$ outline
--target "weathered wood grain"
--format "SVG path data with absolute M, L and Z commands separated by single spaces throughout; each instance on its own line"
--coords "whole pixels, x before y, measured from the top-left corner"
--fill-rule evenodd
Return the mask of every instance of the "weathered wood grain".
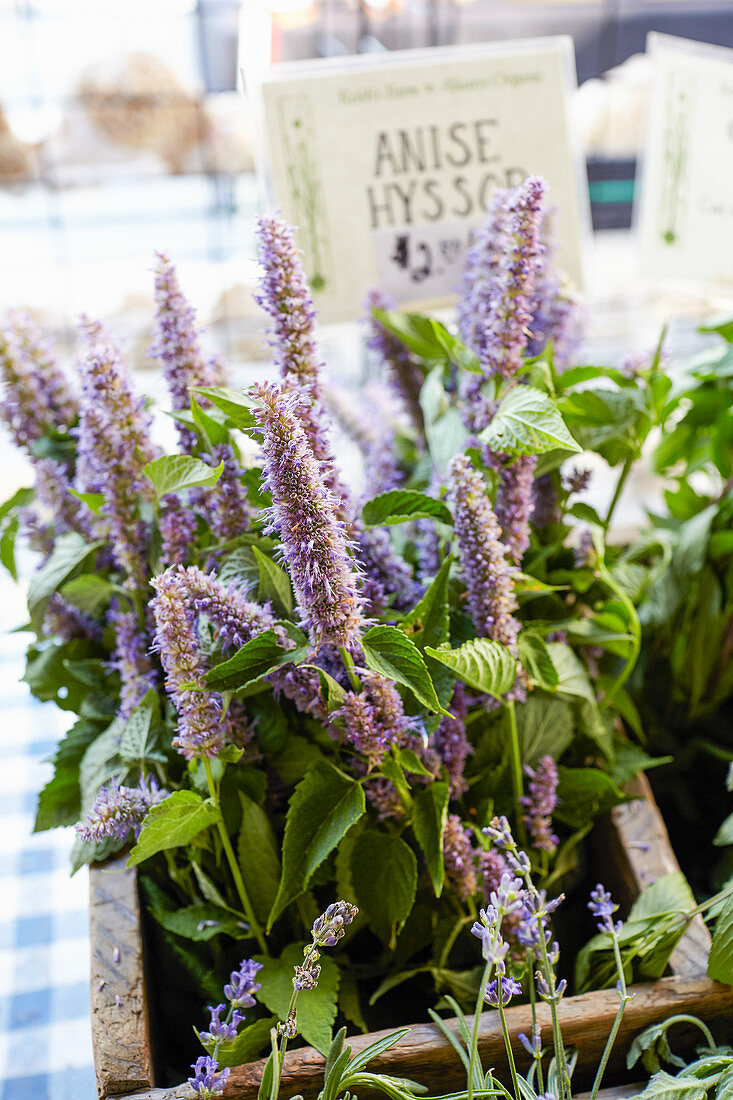
M 92 868 L 93 1032 L 99 1094 L 106 1100 L 125 1094 L 132 1100 L 189 1100 L 193 1094 L 186 1083 L 167 1089 L 153 1089 L 147 1013 L 144 997 L 142 944 L 136 874 L 133 870 L 110 874 L 107 868 Z M 710 1020 L 733 1017 L 733 989 L 710 981 L 705 975 L 709 937 L 703 921 L 693 921 L 672 960 L 672 977 L 634 987 L 635 997 L 627 1009 L 608 1072 L 623 1068 L 625 1053 L 633 1037 L 646 1027 L 671 1014 L 689 1012 Z M 630 904 L 648 882 L 679 867 L 646 778 L 640 776 L 631 790 L 639 800 L 615 809 L 604 826 L 597 828 L 596 859 L 599 877 L 608 883 L 626 904 Z M 433 1091 L 444 1092 L 465 1084 L 465 1075 L 452 1047 L 432 1024 L 416 1024 L 401 1042 L 372 1064 L 374 1069 L 417 1079 Z M 579 1086 L 587 1084 L 609 1033 L 619 1004 L 615 989 L 565 998 L 559 1009 L 566 1043 L 578 1046 L 579 1060 L 575 1080 Z M 321 1088 L 324 1058 L 310 1047 L 287 1054 L 281 1096 L 299 1093 L 310 1100 Z M 485 1067 L 494 1066 L 500 1075 L 507 1075 L 504 1046 L 496 1013 L 482 1015 L 479 1046 Z M 233 1070 L 224 1095 L 229 1100 L 256 1100 L 264 1061 Z M 518 1004 L 506 1011 L 515 1054 L 523 1067 L 526 1057 L 516 1035 L 530 1030 L 530 1007 Z M 350 1038 L 353 1052 L 363 1049 L 386 1032 Z M 619 1100 L 637 1093 L 624 1088 L 605 1091 L 606 1100 Z M 547 1038 L 550 1034 L 548 1006 L 541 1005 L 538 1012 Z M 684 1047 L 684 1036 L 675 1037 L 677 1046 Z M 115 945 L 121 954 L 116 963 Z M 121 860 L 110 866 L 121 868 Z
M 154 1083 L 151 1052 L 148 1010 L 145 987 L 140 905 L 135 871 L 125 869 L 124 859 L 114 859 L 90 871 L 91 1002 L 91 1021 L 98 1095 L 102 1097 L 148 1088 Z

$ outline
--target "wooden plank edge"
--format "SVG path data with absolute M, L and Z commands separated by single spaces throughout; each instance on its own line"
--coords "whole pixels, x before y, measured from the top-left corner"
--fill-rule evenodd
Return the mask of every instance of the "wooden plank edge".
M 644 773 L 640 773 L 624 788 L 635 800 L 613 808 L 610 815 L 611 837 L 607 836 L 620 875 L 626 880 L 624 901 L 628 904 L 646 887 L 665 874 L 680 872 L 681 868 L 672 847 L 664 820 L 655 801 L 648 779 Z M 670 970 L 674 975 L 691 977 L 705 974 L 711 945 L 710 933 L 700 914 L 694 917 L 670 958 Z
M 99 1097 L 133 1092 L 154 1086 L 148 1005 L 145 988 L 141 912 L 136 873 L 125 868 L 125 857 L 116 857 L 104 864 L 90 867 L 91 1022 L 97 1089 Z

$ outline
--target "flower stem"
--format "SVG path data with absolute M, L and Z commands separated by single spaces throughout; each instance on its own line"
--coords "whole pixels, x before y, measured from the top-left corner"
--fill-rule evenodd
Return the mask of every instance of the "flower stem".
M 633 456 L 629 456 L 625 461 L 616 484 L 613 496 L 605 519 L 603 524 L 604 530 L 608 530 L 612 518 L 619 500 L 621 496 L 627 479 L 632 467 L 634 459 Z
M 626 1005 L 634 997 L 628 994 L 625 982 L 624 971 L 620 953 L 617 933 L 614 929 L 611 933 L 613 940 L 614 955 L 619 976 L 619 986 L 620 1004 L 600 1061 L 589 1100 L 596 1100 L 605 1070 L 621 1024 Z
M 216 823 L 225 853 L 243 909 L 253 935 L 256 939 L 263 954 L 269 955 L 267 944 L 261 928 L 256 918 L 247 893 L 238 863 L 229 838 L 221 810 L 218 793 L 213 777 L 210 761 L 207 757 L 203 757 L 203 761 L 210 795 L 216 809 Z
M 515 1100 L 522 1100 L 522 1095 L 519 1085 L 515 1061 L 508 1030 L 503 1003 L 503 984 L 501 975 L 499 975 L 497 981 L 498 1009 L 501 1027 L 511 1074 L 513 1087 L 515 1096 Z
M 474 1082 L 476 1071 L 476 1065 L 478 1057 L 478 1042 L 481 1013 L 483 1008 L 485 995 L 493 964 L 492 962 L 486 962 L 476 1003 L 473 1026 L 467 1086 L 467 1100 L 473 1100 L 474 1092 Z
M 540 1034 L 537 1021 L 536 991 L 534 974 L 530 963 L 527 971 L 529 995 L 530 999 L 532 1015 L 532 1036 L 534 1041 L 535 1035 Z M 537 1087 L 536 1091 L 540 1096 L 544 1094 L 544 1090 L 542 1060 L 542 1052 L 541 1048 L 535 1052 L 535 1058 L 537 1082 Z
M 339 653 L 353 690 L 357 692 L 361 691 L 362 685 L 360 680 L 356 673 L 353 658 L 350 652 L 344 646 L 340 646 Z
M 527 836 L 521 799 L 523 795 L 523 783 L 522 764 L 514 699 L 506 702 L 506 707 L 509 723 L 511 759 L 511 775 L 516 813 L 517 829 L 521 844 L 526 847 L 527 841 Z

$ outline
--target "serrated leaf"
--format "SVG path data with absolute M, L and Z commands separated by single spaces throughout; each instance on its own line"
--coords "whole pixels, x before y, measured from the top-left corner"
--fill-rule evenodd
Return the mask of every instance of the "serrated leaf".
M 444 503 L 419 491 L 403 489 L 396 489 L 383 493 L 366 503 L 362 510 L 363 521 L 368 526 L 391 525 L 422 518 L 435 518 L 446 524 L 452 524 L 452 515 Z
M 253 412 L 258 406 L 257 401 L 244 392 L 225 387 L 191 387 L 191 392 L 207 397 L 216 407 L 226 414 L 232 425 L 244 431 L 251 430 L 257 423 Z
M 297 1015 L 299 1033 L 323 1055 L 327 1055 L 332 1039 L 332 1029 L 336 1014 L 339 980 L 339 969 L 328 953 L 320 956 L 321 973 L 317 987 L 304 993 L 298 1000 Z M 294 966 L 303 963 L 303 944 L 290 944 L 278 960 L 264 956 L 255 956 L 255 960 L 263 965 L 257 974 L 257 980 L 262 986 L 256 998 L 281 1020 L 286 1019 L 293 989 L 292 982 Z
M 357 903 L 367 916 L 372 926 L 386 944 L 390 944 L 408 917 L 414 903 L 417 885 L 417 862 L 414 854 L 404 840 L 394 834 L 365 829 L 357 839 L 354 845 L 351 858 L 351 874 Z
M 444 867 L 443 838 L 447 817 L 449 798 L 449 788 L 446 782 L 434 782 L 429 786 L 417 792 L 414 797 L 412 813 L 412 827 L 417 841 L 424 854 L 436 898 L 440 897 L 443 889 L 445 872 Z
M 64 599 L 87 614 L 93 616 L 108 602 L 113 591 L 113 585 L 103 577 L 96 574 L 84 574 L 69 581 L 63 585 L 60 591 Z
M 120 755 L 126 763 L 138 764 L 147 759 L 147 755 L 153 746 L 153 739 L 150 735 L 151 728 L 156 710 L 159 706 L 157 694 L 154 689 L 149 689 L 141 703 L 132 711 L 126 722 L 121 736 L 119 750 Z
M 242 814 L 238 845 L 238 860 L 248 894 L 258 920 L 265 922 L 276 897 L 281 874 L 280 860 L 277 846 L 268 817 L 262 808 L 244 792 L 239 792 Z
M 531 693 L 525 702 L 517 706 L 516 712 L 521 758 L 523 763 L 534 766 L 542 756 L 549 755 L 557 761 L 572 742 L 574 725 L 571 705 L 566 701 L 538 693 Z
M 157 497 L 161 498 L 169 493 L 180 492 L 188 489 L 213 487 L 218 481 L 223 470 L 223 461 L 216 467 L 212 467 L 200 459 L 186 455 L 170 455 L 155 459 L 144 467 L 143 472 L 154 487 Z
M 262 552 L 257 546 L 253 546 L 252 551 L 259 570 L 259 582 L 257 595 L 260 602 L 271 602 L 279 614 L 289 617 L 292 613 L 293 607 L 293 600 L 290 580 L 286 572 L 269 557 Z
M 540 637 L 527 631 L 521 631 L 518 636 L 517 641 L 519 661 L 535 683 L 543 687 L 556 688 L 559 683 L 559 675 L 553 663 L 550 653 L 544 640 Z
M 98 724 L 79 719 L 60 742 L 53 757 L 54 775 L 40 792 L 33 832 L 75 824 L 81 812 L 81 800 L 79 774 L 81 761 L 87 749 L 100 732 Z
M 31 579 L 28 590 L 28 605 L 32 617 L 36 617 L 46 599 L 63 584 L 78 567 L 97 549 L 104 544 L 100 541 L 88 543 L 79 535 L 72 531 L 59 537 L 56 541 L 52 554 L 37 573 Z
M 209 670 L 206 676 L 207 685 L 219 691 L 234 690 L 265 674 L 280 663 L 292 659 L 294 653 L 283 648 L 274 629 L 267 629 L 248 641 L 227 660 Z
M 249 1064 L 259 1058 L 270 1044 L 270 1030 L 277 1022 L 276 1017 L 272 1016 L 257 1020 L 241 1029 L 236 1039 L 218 1041 L 214 1039 L 201 1044 L 209 1054 L 213 1054 L 216 1046 L 216 1059 L 220 1069 L 227 1068 L 233 1068 Z
M 79 779 L 82 811 L 89 809 L 99 788 L 120 771 L 119 743 L 123 725 L 119 718 L 114 721 L 90 743 L 83 756 L 79 768 Z
M 708 1091 L 699 1081 L 689 1078 L 676 1078 L 664 1071 L 659 1071 L 652 1078 L 644 1090 L 638 1094 L 638 1100 L 689 1100 L 705 1100 Z
M 513 686 L 517 672 L 517 662 L 508 649 L 499 643 L 483 638 L 474 638 L 464 644 L 457 649 L 426 647 L 426 654 L 448 667 L 460 679 L 474 689 L 499 698 Z
M 196 904 L 174 909 L 165 909 L 150 907 L 149 911 L 155 920 L 167 930 L 195 942 L 205 942 L 220 934 L 226 934 L 236 939 L 242 938 L 249 927 L 229 911 L 209 902 L 208 904 Z
M 394 627 L 385 625 L 376 625 L 362 636 L 362 646 L 367 666 L 378 673 L 407 687 L 423 705 L 432 711 L 443 714 L 447 713 L 438 700 L 433 683 L 421 652 L 411 640 L 400 630 Z
M 227 443 L 229 434 L 225 426 L 206 412 L 196 400 L 195 397 L 191 396 L 191 411 L 193 422 L 201 434 L 207 446 L 211 448 Z
M 268 921 L 268 931 L 287 906 L 304 892 L 313 873 L 365 811 L 365 798 L 362 786 L 325 761 L 318 761 L 308 772 L 296 787 L 289 804 L 282 849 L 282 874 L 278 890 Z
M 582 449 L 571 435 L 555 402 L 543 392 L 530 386 L 516 385 L 502 401 L 490 423 L 479 435 L 480 441 L 496 453 L 505 453 L 517 456 L 539 454 L 560 448 L 572 453 L 579 453 Z
M 424 653 L 426 646 L 439 647 L 449 640 L 450 617 L 449 610 L 449 584 L 452 556 L 448 556 L 442 563 L 438 572 L 423 597 L 401 623 L 402 629 L 406 631 L 418 648 Z M 426 665 L 434 685 L 439 700 L 442 705 L 448 706 L 453 692 L 456 677 L 442 664 L 426 654 Z
M 132 848 L 127 864 L 128 868 L 134 866 L 160 851 L 179 847 L 187 844 L 217 819 L 216 805 L 210 800 L 203 800 L 201 796 L 191 791 L 181 790 L 175 792 L 161 802 L 152 807 L 145 819 L 136 845 Z

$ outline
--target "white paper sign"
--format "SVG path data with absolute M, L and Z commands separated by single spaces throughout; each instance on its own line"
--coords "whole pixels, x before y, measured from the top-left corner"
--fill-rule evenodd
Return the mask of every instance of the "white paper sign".
M 647 49 L 652 59 L 652 83 L 638 212 L 642 269 L 649 275 L 705 284 L 733 287 L 733 50 L 707 45 L 655 33 L 648 36 Z
M 329 321 L 358 317 L 366 291 L 377 284 L 403 305 L 445 304 L 458 287 L 465 247 L 484 214 L 494 188 L 518 185 L 530 173 L 545 176 L 557 214 L 560 264 L 577 284 L 582 283 L 582 242 L 588 223 L 587 186 L 571 141 L 567 104 L 574 77 L 572 42 L 568 37 L 532 41 L 393 53 L 276 66 L 261 83 L 268 165 L 274 195 L 287 219 L 299 227 L 299 238 L 321 319 Z

